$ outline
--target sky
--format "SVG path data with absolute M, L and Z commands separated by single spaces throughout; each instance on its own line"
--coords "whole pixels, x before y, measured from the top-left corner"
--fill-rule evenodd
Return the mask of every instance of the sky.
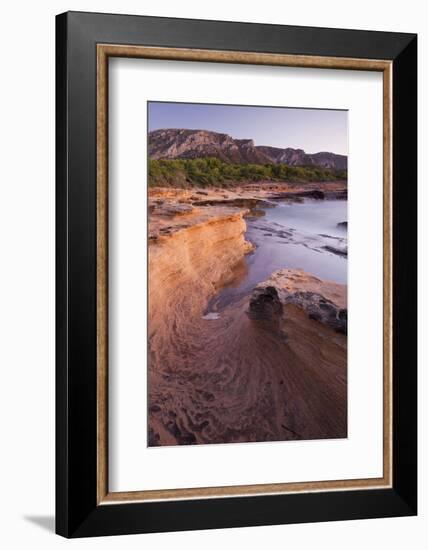
M 149 102 L 149 131 L 169 128 L 200 129 L 213 131 L 227 134 L 236 139 L 254 139 L 256 145 L 266 145 L 284 148 L 288 147 L 304 149 L 306 153 L 314 153 L 324 151 L 348 155 L 347 111 L 336 110 L 306 109 L 278 107 L 262 107 L 185 103 Z

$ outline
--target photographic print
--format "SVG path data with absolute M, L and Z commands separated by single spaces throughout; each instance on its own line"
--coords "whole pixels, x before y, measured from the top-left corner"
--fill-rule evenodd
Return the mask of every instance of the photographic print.
M 347 229 L 348 112 L 341 110 L 161 102 L 148 102 L 148 447 L 347 438 Z
M 417 515 L 417 317 L 416 313 L 417 109 L 417 38 L 415 34 L 124 15 L 69 12 L 56 16 L 56 460 L 56 533 L 69 538 L 409 516 Z

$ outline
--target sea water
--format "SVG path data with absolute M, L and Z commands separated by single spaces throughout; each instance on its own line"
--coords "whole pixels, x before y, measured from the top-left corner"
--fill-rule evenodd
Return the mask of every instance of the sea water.
M 276 202 L 269 208 L 263 208 L 264 216 L 246 219 L 247 224 L 246 239 L 255 245 L 255 250 L 245 257 L 245 269 L 240 268 L 238 277 L 220 292 L 210 303 L 206 312 L 219 311 L 223 307 L 247 294 L 259 283 L 269 278 L 273 271 L 284 268 L 301 269 L 322 279 L 347 284 L 347 228 L 338 224 L 347 221 L 347 200 L 313 200 L 299 202 Z

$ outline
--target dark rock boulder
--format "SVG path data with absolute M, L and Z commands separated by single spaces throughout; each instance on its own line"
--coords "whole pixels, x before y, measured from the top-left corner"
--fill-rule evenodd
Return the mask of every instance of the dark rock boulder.
M 316 189 L 311 190 L 291 192 L 285 192 L 273 193 L 269 198 L 272 200 L 285 200 L 293 202 L 302 202 L 306 198 L 320 200 L 324 200 L 326 197 L 326 192 Z
M 320 322 L 332 328 L 337 332 L 347 335 L 347 309 L 341 309 L 336 304 L 317 293 L 313 292 L 294 292 L 287 295 L 284 299 L 285 304 L 291 303 L 298 306 L 305 311 L 310 319 Z
M 326 245 L 322 247 L 322 248 L 329 252 L 330 252 L 339 256 L 346 257 L 347 257 L 347 251 L 346 247 L 340 248 L 334 246 L 328 245 Z
M 249 309 L 247 313 L 250 319 L 260 322 L 269 322 L 270 329 L 277 324 L 279 325 L 281 319 L 286 321 L 286 317 L 283 315 L 285 307 L 289 304 L 296 306 L 304 311 L 310 319 L 321 323 L 330 327 L 339 333 L 347 334 L 347 309 L 342 308 L 332 301 L 317 292 L 301 290 L 290 291 L 272 286 L 258 286 L 253 289 L 249 304 Z
M 279 319 L 282 313 L 283 309 L 278 293 L 275 287 L 271 286 L 265 287 L 257 287 L 254 289 L 250 299 L 248 314 L 250 319 L 260 321 L 267 320 L 267 321 Z

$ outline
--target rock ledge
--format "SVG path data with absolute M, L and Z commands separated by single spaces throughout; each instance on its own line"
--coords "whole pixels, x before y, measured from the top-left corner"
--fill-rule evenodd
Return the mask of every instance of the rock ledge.
M 276 320 L 281 317 L 286 321 L 286 313 L 284 309 L 289 303 L 305 311 L 309 318 L 326 325 L 338 332 L 343 334 L 347 334 L 347 286 L 319 279 L 301 270 L 283 269 L 274 272 L 268 280 L 254 287 L 250 300 L 248 314 L 249 318 L 257 321 Z

